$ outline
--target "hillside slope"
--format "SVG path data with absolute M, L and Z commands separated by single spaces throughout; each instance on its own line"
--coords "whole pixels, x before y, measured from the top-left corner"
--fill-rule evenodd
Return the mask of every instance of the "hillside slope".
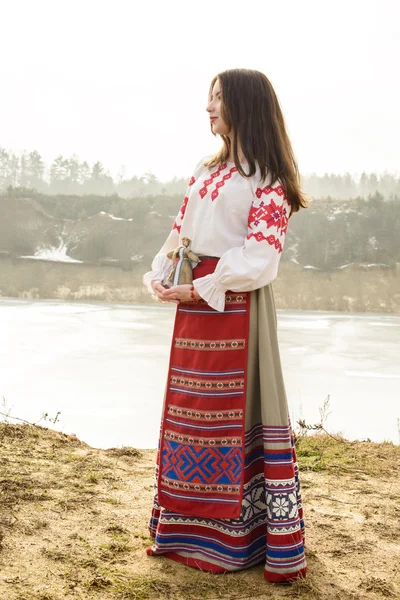
M 31 256 L 60 259 L 88 262 L 111 261 L 127 263 L 142 259 L 145 263 L 158 251 L 168 234 L 182 201 L 181 196 L 164 196 L 122 199 L 117 196 L 105 197 L 87 196 L 15 196 L 0 195 L 0 252 L 12 257 Z M 293 261 L 305 267 L 310 266 L 328 271 L 340 268 L 349 263 L 382 264 L 390 268 L 400 261 L 400 248 L 397 237 L 400 226 L 400 201 L 377 198 L 342 201 L 331 199 L 313 201 L 307 209 L 294 214 L 290 221 L 282 255 L 282 262 Z
M 146 255 L 152 256 L 154 249 L 154 239 L 145 236 L 145 232 L 154 229 L 160 230 L 162 235 L 166 234 L 171 223 L 165 223 L 158 215 L 148 214 L 141 219 L 120 218 L 102 211 L 80 218 L 72 219 L 62 218 L 50 215 L 38 201 L 30 198 L 7 199 L 0 196 L 0 210 L 2 217 L 0 221 L 0 252 L 14 258 L 23 256 L 67 262 L 95 262 L 102 261 L 128 263 Z

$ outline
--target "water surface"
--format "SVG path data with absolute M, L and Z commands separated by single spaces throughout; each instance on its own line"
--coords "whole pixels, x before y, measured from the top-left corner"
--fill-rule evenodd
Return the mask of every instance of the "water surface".
M 51 417 L 61 410 L 60 422 L 54 426 L 68 433 L 73 433 L 91 445 L 101 447 L 128 445 L 144 448 L 156 447 L 167 369 L 175 307 L 157 306 L 110 305 L 102 303 L 71 303 L 60 301 L 32 301 L 1 298 L 0 305 L 0 398 L 4 397 L 13 415 L 35 421 L 46 411 Z M 279 338 L 282 362 L 292 422 L 302 418 L 311 423 L 319 422 L 319 410 L 329 393 L 331 413 L 326 424 L 331 432 L 341 432 L 348 438 L 399 441 L 397 420 L 399 416 L 400 369 L 398 359 L 400 336 L 400 315 L 358 314 L 311 311 L 278 311 Z

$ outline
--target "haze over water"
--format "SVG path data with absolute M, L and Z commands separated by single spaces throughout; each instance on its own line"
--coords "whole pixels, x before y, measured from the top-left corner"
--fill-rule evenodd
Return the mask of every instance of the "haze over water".
M 156 448 L 167 370 L 174 311 L 174 307 L 154 306 L 111 305 L 98 303 L 71 303 L 59 301 L 32 301 L 0 298 L 0 398 L 4 397 L 14 416 L 36 422 L 45 411 L 52 417 L 61 410 L 60 422 L 53 426 L 76 436 L 97 448 L 126 445 L 142 448 Z M 398 403 L 400 372 L 396 351 L 400 330 L 400 315 L 334 313 L 319 311 L 280 311 L 278 315 L 279 343 L 292 423 L 303 417 L 307 423 L 319 423 L 319 409 L 329 393 L 331 413 L 326 423 L 328 431 L 339 432 L 351 439 L 389 440 L 399 443 L 397 419 L 400 415 Z

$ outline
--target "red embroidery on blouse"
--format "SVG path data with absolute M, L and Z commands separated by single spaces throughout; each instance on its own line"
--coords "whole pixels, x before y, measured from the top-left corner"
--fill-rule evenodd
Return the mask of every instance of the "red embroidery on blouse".
M 280 253 L 283 248 L 282 242 L 279 238 L 283 238 L 286 233 L 289 219 L 287 209 L 284 204 L 278 204 L 271 198 L 267 203 L 262 200 L 257 206 L 252 205 L 249 213 L 248 222 L 249 234 L 246 236 L 248 240 L 254 237 L 257 242 L 266 241 Z M 283 186 L 272 187 L 267 185 L 265 188 L 257 188 L 255 194 L 257 198 L 261 198 L 264 193 L 268 195 L 274 192 L 285 200 Z M 267 230 L 272 227 L 275 227 L 278 235 L 263 233 L 262 229 Z
M 267 186 L 263 188 L 257 188 L 256 192 L 255 193 L 258 199 L 262 196 L 263 192 L 264 193 L 268 195 L 272 192 L 274 192 L 279 196 L 283 196 L 284 194 L 284 190 L 282 186 L 273 187 L 271 186 Z
M 281 231 L 280 235 L 286 235 L 289 219 L 288 211 L 287 211 L 286 207 L 283 207 L 282 214 L 282 220 Z
M 253 232 L 247 235 L 247 239 L 249 239 L 253 236 L 255 238 L 257 242 L 266 241 L 271 245 L 273 245 L 279 253 L 282 252 L 283 247 L 282 244 L 278 238 L 277 238 L 272 234 L 266 236 L 260 231 L 256 231 L 258 232 Z
M 225 169 L 228 165 L 225 163 L 219 167 L 217 171 L 211 173 L 210 178 L 206 180 L 204 180 L 203 184 L 204 184 L 202 188 L 199 191 L 201 198 L 204 198 L 207 193 L 207 187 L 212 184 L 213 180 L 220 175 L 221 171 Z
M 265 204 L 262 200 L 258 206 L 252 206 L 249 213 L 248 222 L 248 226 L 251 230 L 253 227 L 258 227 L 262 220 L 265 222 L 267 229 L 273 226 L 280 228 L 282 221 L 282 206 L 277 205 L 272 198 L 269 204 Z
M 184 216 L 186 211 L 187 204 L 190 198 L 185 196 L 182 203 L 177 219 L 174 222 L 172 229 L 172 230 L 176 229 L 180 234 L 181 228 L 181 224 L 178 225 L 177 220 L 183 221 Z
M 195 183 L 196 180 L 195 179 L 193 175 L 190 180 L 188 185 L 191 186 Z
M 211 196 L 212 201 L 213 201 L 218 197 L 219 193 L 219 188 L 223 187 L 225 183 L 226 180 L 230 179 L 233 173 L 237 171 L 237 167 L 232 167 L 228 173 L 223 176 L 221 181 L 217 182 L 214 190 L 212 191 Z

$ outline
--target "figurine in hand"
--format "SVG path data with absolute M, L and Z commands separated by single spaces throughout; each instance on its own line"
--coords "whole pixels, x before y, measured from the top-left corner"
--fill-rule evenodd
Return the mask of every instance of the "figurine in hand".
M 199 257 L 192 252 L 190 248 L 191 240 L 186 237 L 182 237 L 182 245 L 167 254 L 167 257 L 171 259 L 173 264 L 167 280 L 168 284 L 172 286 L 187 284 L 192 284 L 193 280 L 193 275 L 192 270 L 200 261 Z

